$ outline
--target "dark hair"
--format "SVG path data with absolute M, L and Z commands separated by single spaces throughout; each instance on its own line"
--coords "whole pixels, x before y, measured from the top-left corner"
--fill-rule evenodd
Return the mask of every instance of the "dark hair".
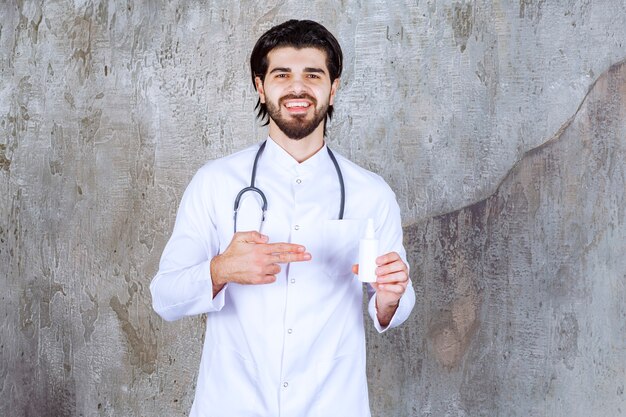
M 329 72 L 331 83 L 341 75 L 343 55 L 341 48 L 337 40 L 325 27 L 318 23 L 310 20 L 289 20 L 268 30 L 259 38 L 252 51 L 250 59 L 251 75 L 253 84 L 256 89 L 255 77 L 259 77 L 263 82 L 268 68 L 268 61 L 267 56 L 273 49 L 281 47 L 292 47 L 298 49 L 310 47 L 317 48 L 324 51 L 326 55 L 326 62 Z M 257 117 L 263 121 L 265 119 L 263 126 L 269 123 L 266 104 L 262 103 L 259 98 L 255 107 L 258 111 Z M 326 121 L 332 118 L 333 107 L 329 106 Z

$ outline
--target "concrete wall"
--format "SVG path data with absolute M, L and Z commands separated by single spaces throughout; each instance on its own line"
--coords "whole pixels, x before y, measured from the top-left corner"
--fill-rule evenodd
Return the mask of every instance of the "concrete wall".
M 256 37 L 274 24 L 293 17 L 318 19 L 336 34 L 344 48 L 346 63 L 329 140 L 334 149 L 384 176 L 396 192 L 403 212 L 406 238 L 418 302 L 408 324 L 381 337 L 368 326 L 370 391 L 374 416 L 615 416 L 625 414 L 626 320 L 626 217 L 625 212 L 626 78 L 626 3 L 612 0 L 428 1 L 289 2 L 23 1 L 0 2 L 0 394 L 0 416 L 185 416 L 191 404 L 203 333 L 202 317 L 164 324 L 151 310 L 148 285 L 171 229 L 181 194 L 194 171 L 204 162 L 255 142 L 266 135 L 253 118 L 254 97 L 246 62 Z

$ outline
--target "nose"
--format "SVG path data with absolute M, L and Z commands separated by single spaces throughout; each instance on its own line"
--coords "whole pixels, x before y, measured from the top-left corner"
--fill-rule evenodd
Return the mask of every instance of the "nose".
M 304 78 L 301 76 L 294 76 L 293 78 L 292 76 L 292 81 L 290 86 L 290 90 L 295 94 L 299 94 L 308 91 Z

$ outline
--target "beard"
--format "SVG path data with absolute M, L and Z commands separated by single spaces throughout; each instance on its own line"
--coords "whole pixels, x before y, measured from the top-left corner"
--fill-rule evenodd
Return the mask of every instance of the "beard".
M 277 106 L 272 102 L 268 101 L 266 105 L 269 116 L 283 133 L 292 140 L 299 140 L 304 138 L 311 134 L 318 127 L 320 123 L 324 121 L 328 112 L 329 105 L 325 104 L 317 109 L 317 100 L 308 94 L 302 94 L 298 95 L 290 94 L 280 98 Z M 286 100 L 293 99 L 304 99 L 311 101 L 314 111 L 313 117 L 307 121 L 307 114 L 297 115 L 290 115 L 284 118 L 281 112 L 282 103 Z

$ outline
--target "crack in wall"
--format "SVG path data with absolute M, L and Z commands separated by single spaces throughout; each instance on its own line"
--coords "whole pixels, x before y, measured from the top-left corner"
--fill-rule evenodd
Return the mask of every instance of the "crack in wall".
M 429 218 L 433 218 L 457 212 L 471 207 L 487 200 L 499 192 L 502 186 L 514 172 L 518 170 L 521 163 L 528 157 L 541 151 L 555 142 L 559 141 L 564 133 L 571 125 L 587 101 L 589 96 L 599 81 L 605 78 L 611 72 L 617 71 L 624 65 L 626 65 L 626 58 L 613 64 L 594 81 L 588 89 L 576 110 L 561 126 L 551 137 L 537 146 L 524 152 L 522 156 L 517 160 L 500 180 L 497 184 L 493 192 L 486 196 L 455 209 L 438 213 L 434 213 L 425 219 L 417 220 L 408 224 L 403 225 L 403 228 L 411 227 L 415 224 L 420 223 Z

